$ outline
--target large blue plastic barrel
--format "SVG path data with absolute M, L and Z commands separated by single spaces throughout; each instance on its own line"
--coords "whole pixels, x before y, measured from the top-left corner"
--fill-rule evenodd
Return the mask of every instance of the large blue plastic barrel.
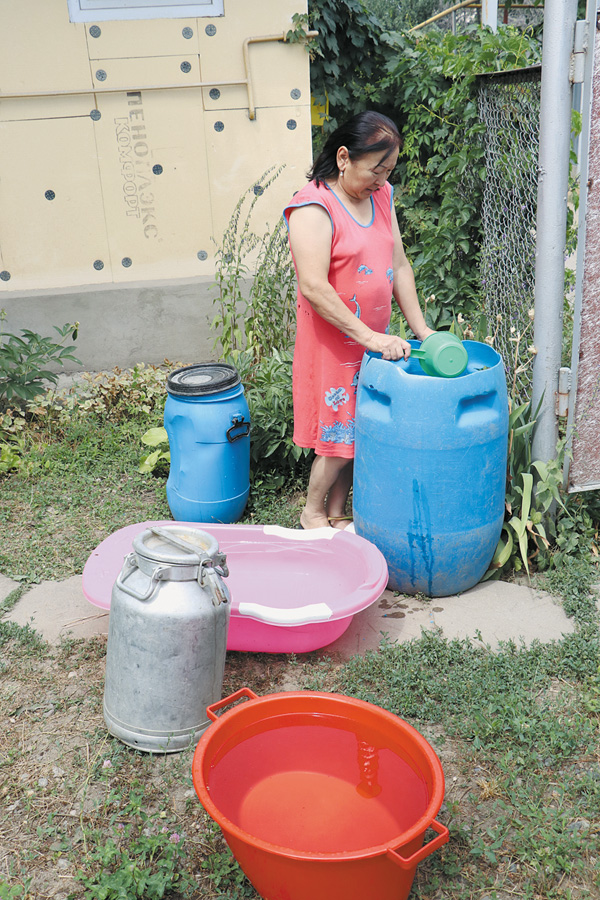
M 429 596 L 447 596 L 470 588 L 482 578 L 490 564 L 501 533 L 504 518 L 508 425 L 508 405 L 505 374 L 501 356 L 488 344 L 465 341 L 469 362 L 463 375 L 453 378 L 426 376 L 416 358 L 391 362 L 369 353 L 365 354 L 360 373 L 357 396 L 353 501 L 356 532 L 376 544 L 388 563 L 390 588 L 406 593 L 421 592 Z
M 242 517 L 249 495 L 250 433 L 249 411 L 239 374 L 233 366 L 219 363 L 204 363 L 177 369 L 168 376 L 164 421 L 169 440 L 171 460 L 166 490 L 168 503 L 175 520 L 214 523 L 234 523 Z

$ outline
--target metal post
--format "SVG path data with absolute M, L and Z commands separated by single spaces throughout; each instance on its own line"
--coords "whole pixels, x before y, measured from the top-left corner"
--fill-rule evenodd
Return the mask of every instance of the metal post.
M 555 458 L 558 433 L 556 410 L 559 371 L 561 360 L 565 264 L 565 246 L 571 122 L 571 98 L 570 65 L 578 0 L 545 0 L 544 19 L 540 119 L 540 128 L 535 285 L 534 345 L 537 351 L 533 364 L 532 403 L 534 412 L 540 406 L 534 433 L 532 450 L 533 458 L 545 461 Z
M 497 32 L 498 22 L 498 0 L 482 0 L 481 8 L 482 10 L 482 25 L 490 28 L 495 33 Z

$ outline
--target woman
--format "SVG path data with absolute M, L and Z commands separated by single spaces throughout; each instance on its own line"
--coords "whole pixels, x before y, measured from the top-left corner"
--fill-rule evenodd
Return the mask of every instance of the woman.
M 294 443 L 316 450 L 300 525 L 306 529 L 327 526 L 344 527 L 351 518 L 344 513 L 352 481 L 356 393 L 359 367 L 365 350 L 381 353 L 383 359 L 396 360 L 410 355 L 410 343 L 387 333 L 393 295 L 416 337 L 422 340 L 430 334 L 419 305 L 412 269 L 405 255 L 393 204 L 393 189 L 387 181 L 397 162 L 400 142 L 398 130 L 389 118 L 374 112 L 362 112 L 332 133 L 309 173 L 309 183 L 297 193 L 284 211 L 298 280 L 297 328 L 293 367 Z

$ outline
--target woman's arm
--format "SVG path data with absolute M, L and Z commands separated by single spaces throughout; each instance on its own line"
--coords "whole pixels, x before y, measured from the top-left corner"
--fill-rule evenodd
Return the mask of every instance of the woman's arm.
M 434 331 L 427 326 L 418 299 L 413 271 L 405 253 L 396 216 L 392 209 L 392 229 L 394 240 L 393 269 L 394 268 L 393 295 L 405 317 L 410 328 L 419 340 L 423 340 Z
M 292 210 L 289 214 L 289 228 L 290 244 L 297 269 L 299 290 L 321 317 L 367 349 L 381 354 L 386 359 L 397 359 L 409 355 L 410 345 L 401 338 L 376 332 L 371 329 L 348 309 L 328 280 L 331 254 L 332 234 L 332 225 L 327 211 L 315 203 Z

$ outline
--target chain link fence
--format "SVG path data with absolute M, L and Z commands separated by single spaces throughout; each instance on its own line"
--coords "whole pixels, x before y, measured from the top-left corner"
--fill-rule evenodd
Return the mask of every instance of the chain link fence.
M 479 82 L 479 115 L 486 127 L 484 139 L 486 176 L 482 205 L 482 226 L 483 232 L 481 281 L 482 293 L 490 327 L 495 334 L 494 345 L 504 359 L 510 391 L 516 402 L 524 402 L 531 397 L 532 362 L 529 348 L 533 341 L 533 324 L 538 166 L 541 66 L 505 73 L 481 76 Z

